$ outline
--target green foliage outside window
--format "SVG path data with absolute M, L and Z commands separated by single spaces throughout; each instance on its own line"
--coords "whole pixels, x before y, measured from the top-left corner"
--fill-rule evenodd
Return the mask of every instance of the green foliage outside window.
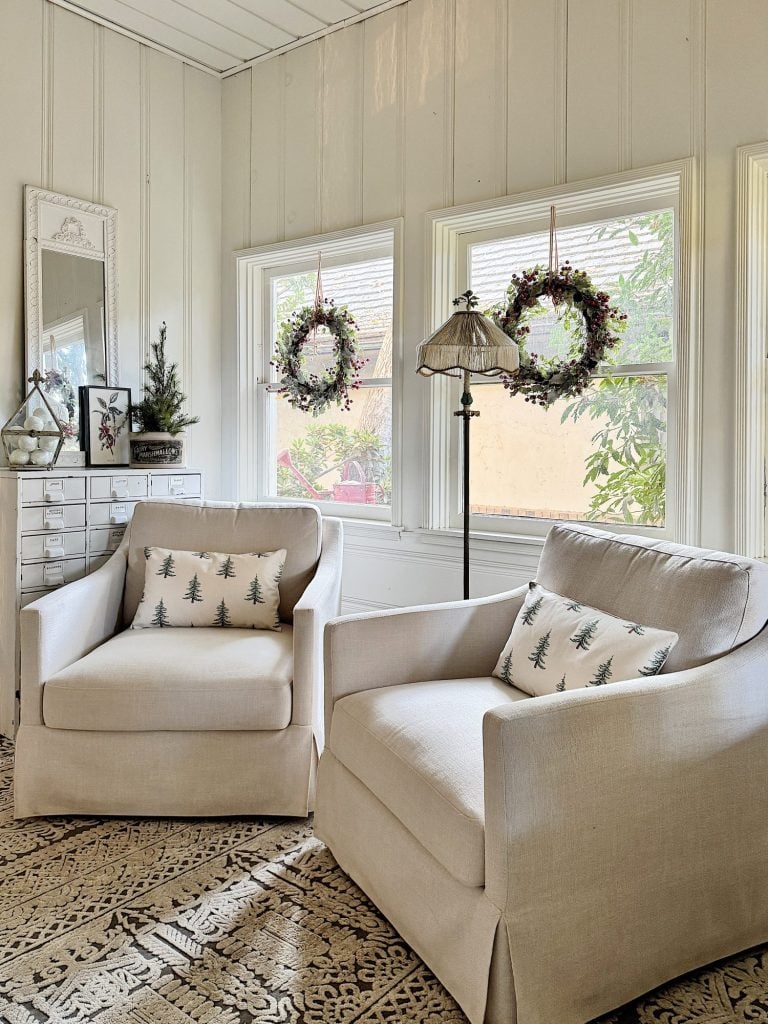
M 345 464 L 355 462 L 360 465 L 367 481 L 373 482 L 378 486 L 377 504 L 391 504 L 391 456 L 384 440 L 373 431 L 353 429 L 342 424 L 316 424 L 308 427 L 302 436 L 292 440 L 289 450 L 292 463 L 318 492 L 327 492 Z M 306 489 L 286 466 L 278 466 L 278 494 L 284 497 L 309 498 Z

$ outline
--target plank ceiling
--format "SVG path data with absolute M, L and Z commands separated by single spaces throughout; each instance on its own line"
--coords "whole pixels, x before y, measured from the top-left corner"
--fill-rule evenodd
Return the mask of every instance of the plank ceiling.
M 59 5 L 140 37 L 148 42 L 169 50 L 216 73 L 226 74 L 255 59 L 296 45 L 325 33 L 353 19 L 358 20 L 393 4 L 393 0 L 52 0 Z

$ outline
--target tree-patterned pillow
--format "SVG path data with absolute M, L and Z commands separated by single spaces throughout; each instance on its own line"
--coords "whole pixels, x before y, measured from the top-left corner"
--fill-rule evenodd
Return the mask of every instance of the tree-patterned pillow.
M 678 634 L 619 619 L 607 613 L 551 592 L 532 581 L 509 638 L 498 660 L 493 675 L 533 696 L 655 675 L 660 672 L 672 648 L 678 640 Z
M 281 630 L 278 613 L 280 580 L 287 552 L 283 549 L 271 552 L 239 554 L 181 551 L 148 546 L 144 551 L 146 559 L 144 591 L 131 628 L 195 627 L 232 627 Z

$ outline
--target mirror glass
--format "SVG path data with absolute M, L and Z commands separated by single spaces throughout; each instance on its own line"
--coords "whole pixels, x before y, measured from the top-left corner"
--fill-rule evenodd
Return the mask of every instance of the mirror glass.
M 79 386 L 106 384 L 105 307 L 104 265 L 102 261 L 68 253 L 43 249 L 41 253 L 41 341 L 42 369 L 46 382 L 44 386 L 49 398 L 56 402 L 55 410 L 66 430 L 65 447 L 76 450 L 79 446 Z

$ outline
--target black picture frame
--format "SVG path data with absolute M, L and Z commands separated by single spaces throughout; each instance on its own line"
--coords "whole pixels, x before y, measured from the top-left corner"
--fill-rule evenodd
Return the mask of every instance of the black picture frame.
M 81 448 L 85 451 L 87 464 L 96 468 L 128 467 L 130 463 L 130 437 L 132 417 L 131 388 L 96 386 L 79 386 L 81 438 Z M 101 434 L 102 429 L 110 431 L 115 439 L 111 446 L 105 435 Z M 95 420 L 98 416 L 102 416 L 101 421 Z

